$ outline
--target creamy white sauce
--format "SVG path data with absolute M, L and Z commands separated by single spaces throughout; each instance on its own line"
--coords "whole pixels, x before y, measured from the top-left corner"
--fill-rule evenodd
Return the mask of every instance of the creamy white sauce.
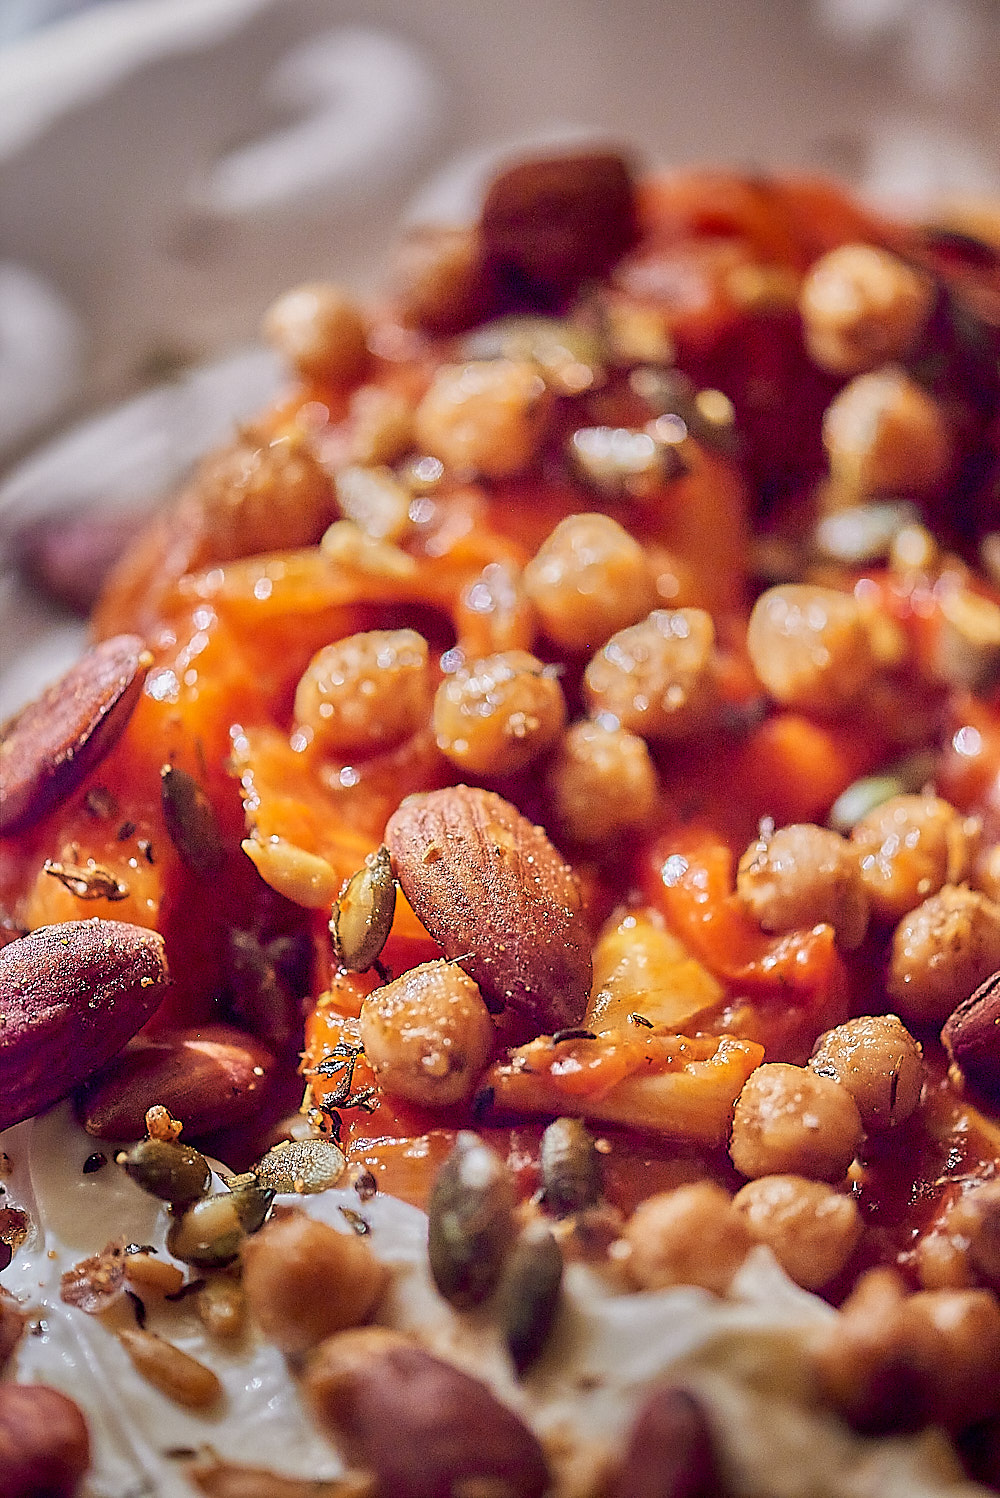
M 805 1343 L 834 1314 L 824 1302 L 792 1285 L 766 1249 L 751 1254 L 726 1301 L 695 1289 L 622 1294 L 581 1264 L 568 1266 L 562 1310 L 545 1354 L 524 1383 L 517 1383 L 489 1313 L 458 1315 L 435 1292 L 426 1265 L 426 1218 L 417 1209 L 382 1195 L 362 1205 L 353 1191 L 338 1190 L 300 1199 L 304 1211 L 349 1232 L 341 1207 L 361 1212 L 370 1225 L 369 1243 L 395 1273 L 378 1318 L 414 1333 L 427 1347 L 481 1377 L 530 1421 L 553 1455 L 559 1498 L 588 1494 L 600 1454 L 621 1436 L 649 1385 L 666 1372 L 702 1394 L 710 1410 L 726 1477 L 735 1495 L 777 1498 L 969 1498 L 984 1491 L 960 1480 L 946 1444 L 936 1436 L 867 1441 L 810 1405 Z M 30 1313 L 35 1327 L 19 1346 L 8 1377 L 51 1384 L 75 1398 L 89 1419 L 95 1463 L 82 1491 L 86 1498 L 189 1498 L 194 1493 L 173 1450 L 212 1448 L 220 1457 L 297 1476 L 331 1477 L 343 1469 L 335 1450 L 312 1426 L 281 1353 L 252 1334 L 233 1349 L 207 1336 L 190 1300 L 170 1305 L 148 1297 L 148 1325 L 213 1368 L 226 1392 L 217 1414 L 199 1415 L 174 1405 L 136 1372 L 110 1329 L 133 1323 L 127 1303 L 101 1318 L 68 1306 L 60 1298 L 60 1275 L 117 1237 L 163 1247 L 167 1214 L 113 1163 L 113 1150 L 101 1145 L 109 1164 L 86 1176 L 81 1165 L 96 1147 L 62 1108 L 0 1136 L 14 1169 L 4 1183 L 7 1203 L 25 1208 L 33 1222 L 33 1233 L 0 1279 Z

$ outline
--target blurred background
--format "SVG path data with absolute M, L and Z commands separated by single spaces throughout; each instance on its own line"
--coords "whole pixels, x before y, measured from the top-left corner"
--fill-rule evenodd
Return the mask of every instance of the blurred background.
M 632 144 L 647 165 L 725 162 L 745 167 L 794 166 L 844 175 L 863 192 L 908 211 L 935 200 L 1000 197 L 1000 6 L 993 0 L 616 0 L 535 0 L 526 7 L 439 0 L 0 0 L 0 564 L 28 518 L 101 504 L 129 509 L 156 501 L 210 445 L 275 391 L 280 372 L 254 339 L 262 312 L 278 291 L 305 278 L 330 277 L 370 291 L 401 221 L 471 214 L 482 178 L 499 156 L 538 142 L 608 139 Z M 29 593 L 9 565 L 0 567 L 0 717 L 76 652 L 82 628 Z

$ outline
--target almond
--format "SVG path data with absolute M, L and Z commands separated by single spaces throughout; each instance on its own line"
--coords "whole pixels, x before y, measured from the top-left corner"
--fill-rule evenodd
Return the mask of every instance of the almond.
M 625 1450 L 607 1485 L 607 1498 L 635 1498 L 642 1494 L 656 1494 L 660 1498 L 708 1498 L 719 1491 L 719 1478 L 706 1419 L 695 1399 L 685 1390 L 668 1385 L 654 1390 L 641 1410 L 628 1437 Z
M 378 1493 L 396 1498 L 443 1498 L 464 1493 L 489 1494 L 491 1498 L 539 1498 L 549 1490 L 550 1479 L 540 1443 L 521 1418 L 480 1381 L 383 1327 L 353 1329 L 328 1338 L 311 1356 L 305 1373 L 304 1390 L 323 1428 L 334 1437 L 344 1457 L 356 1467 L 375 1474 Z
M 94 646 L 63 677 L 17 715 L 6 727 L 0 745 L 0 778 L 4 787 L 0 803 L 0 832 L 18 831 L 40 820 L 52 808 L 68 797 L 107 753 L 124 730 L 138 699 L 151 658 L 136 635 L 119 635 Z
M 1000 1100 L 1000 971 L 989 977 L 967 998 L 959 1004 L 944 1025 L 941 1038 L 953 1063 L 961 1070 L 966 1080 L 994 1101 Z
M 560 156 L 520 163 L 499 174 L 488 190 L 481 213 L 480 230 L 487 268 L 516 296 L 545 305 L 563 302 L 584 280 L 605 274 L 636 238 L 635 194 L 630 168 L 622 156 L 609 151 Z
M 132 924 L 95 919 L 40 928 L 0 948 L 0 1129 L 6 1128 L 45 1109 L 105 1064 L 142 1026 L 161 1002 L 169 977 L 160 934 Z
M 90 1462 L 90 1440 L 84 1417 L 75 1403 L 57 1390 L 43 1385 L 2 1384 L 0 1390 L 0 1488 L 5 1498 L 69 1498 L 77 1492 L 79 1483 Z
M 226 1025 L 208 1025 L 197 1028 L 172 1030 L 133 1041 L 83 1091 L 78 1108 L 86 1131 L 100 1138 L 136 1139 L 144 1136 L 146 1109 L 160 1103 L 183 1124 L 187 1135 L 203 1135 L 245 1120 L 257 1112 L 268 1093 L 274 1064 L 273 1054 L 251 1036 Z
M 417 916 L 450 960 L 457 960 L 476 982 L 493 1013 L 507 1006 L 538 1035 L 576 1025 L 584 1012 L 591 984 L 590 944 L 581 912 L 581 898 L 575 876 L 544 833 L 498 794 L 461 785 L 408 797 L 390 819 L 385 832 L 396 876 Z

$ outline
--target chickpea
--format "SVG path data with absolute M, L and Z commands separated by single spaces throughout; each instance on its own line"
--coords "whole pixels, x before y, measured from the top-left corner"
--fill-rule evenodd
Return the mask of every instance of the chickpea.
M 861 608 L 852 594 L 806 584 L 784 584 L 770 589 L 758 598 L 750 617 L 746 642 L 751 662 L 760 681 L 774 699 L 784 705 L 823 715 L 839 715 L 857 701 L 876 676 L 878 665 L 875 648 Z
M 743 1214 L 753 1237 L 770 1248 L 791 1279 L 805 1289 L 818 1290 L 843 1270 L 862 1233 L 862 1220 L 854 1199 L 825 1184 L 790 1175 L 769 1175 L 747 1183 L 733 1198 L 733 1207 Z
M 977 818 L 962 816 L 947 802 L 931 794 L 894 796 L 861 818 L 851 830 L 851 840 L 857 849 L 861 876 L 869 895 L 873 912 L 881 920 L 896 921 L 945 884 L 956 884 L 968 876 L 977 853 L 980 824 Z
M 361 1008 L 360 1033 L 366 1055 L 386 1092 L 429 1107 L 445 1107 L 470 1100 L 495 1046 L 496 1031 L 477 984 L 454 963 L 438 960 L 416 967 L 365 997 Z
M 796 1174 L 812 1179 L 837 1181 L 843 1177 L 861 1142 L 863 1129 L 857 1105 L 848 1090 L 830 1079 L 786 1063 L 766 1063 L 751 1074 L 736 1103 L 729 1153 L 737 1170 L 751 1179 L 773 1174 Z
M 405 325 L 420 328 L 434 335 L 446 336 L 459 332 L 480 320 L 488 312 L 489 279 L 483 263 L 479 237 L 473 227 L 434 227 L 416 229 L 403 241 L 396 253 L 393 274 L 397 314 Z
M 226 449 L 208 458 L 199 468 L 194 483 L 181 502 L 181 516 L 189 530 L 199 536 L 188 565 L 193 568 L 264 553 L 315 545 L 337 512 L 331 482 L 302 438 L 288 437 L 274 438 L 248 428 Z
M 842 1307 L 840 1318 L 818 1339 L 816 1362 L 820 1385 L 827 1397 L 848 1419 L 865 1430 L 934 1423 L 960 1429 L 999 1412 L 1000 1396 L 993 1373 L 1000 1359 L 1000 1307 L 991 1291 L 980 1289 L 923 1290 L 908 1296 L 897 1273 L 878 1268 L 863 1275 Z
M 660 1289 L 676 1285 L 696 1285 L 723 1296 L 754 1242 L 744 1218 L 735 1212 L 728 1194 L 719 1186 L 704 1180 L 652 1196 L 638 1206 L 626 1225 L 624 1236 L 629 1251 L 625 1267 L 630 1278 L 640 1289 Z
M 654 610 L 644 621 L 616 633 L 586 667 L 584 683 L 586 697 L 594 714 L 611 714 L 623 728 L 646 738 L 674 740 L 695 733 L 711 715 L 718 701 L 714 651 L 715 631 L 711 615 L 697 607 L 674 610 Z
M 335 490 L 342 517 L 354 522 L 367 536 L 396 543 L 403 538 L 411 525 L 409 513 L 412 495 L 387 467 L 364 467 L 356 465 L 346 465 L 340 469 L 335 478 Z
M 564 737 L 548 774 L 547 787 L 557 818 L 573 841 L 587 845 L 601 845 L 627 829 L 640 826 L 652 816 L 657 800 L 657 777 L 645 741 L 627 730 L 590 722 L 573 724 Z
M 617 631 L 642 619 L 656 603 L 655 584 L 642 546 L 615 521 L 605 514 L 576 514 L 563 520 L 544 542 L 523 573 L 524 589 L 535 605 L 547 636 L 568 651 L 593 650 Z
M 454 470 L 496 479 L 508 476 L 527 468 L 538 452 L 546 430 L 552 402 L 534 362 L 500 359 L 441 366 L 415 412 L 415 428 L 418 446 Z
M 894 932 L 886 988 L 905 1019 L 940 1023 L 989 976 L 1000 967 L 1000 907 L 984 895 L 963 886 L 946 885 L 903 918 Z
M 868 925 L 868 900 L 852 850 L 846 840 L 834 831 L 811 824 L 792 824 L 756 840 L 743 855 L 737 871 L 737 893 L 751 915 L 766 932 L 786 932 L 826 923 L 832 925 L 841 945 L 851 950 L 861 943 Z
M 342 288 L 329 283 L 310 283 L 291 290 L 280 296 L 265 315 L 264 334 L 280 354 L 306 379 L 338 385 L 351 385 L 360 374 L 368 357 L 366 323 L 360 308 L 352 296 Z
M 354 392 L 350 401 L 350 432 L 347 456 L 351 463 L 367 467 L 394 464 L 412 448 L 414 439 L 414 423 L 413 408 L 402 394 L 377 385 L 363 385 Z
M 385 1286 L 388 1275 L 366 1242 L 351 1232 L 341 1232 L 297 1209 L 274 1217 L 242 1244 L 243 1286 L 250 1314 L 266 1337 L 290 1355 L 302 1355 L 334 1332 L 359 1325 L 373 1310 Z
M 922 333 L 934 305 L 934 288 L 931 279 L 885 249 L 865 244 L 845 244 L 826 254 L 813 265 L 802 283 L 799 302 L 806 346 L 814 362 L 830 373 L 845 376 L 858 374 L 904 356 Z
M 561 734 L 566 720 L 566 708 L 559 681 L 538 659 L 524 651 L 507 651 L 468 663 L 442 681 L 433 700 L 433 725 L 439 749 L 463 771 L 479 775 L 509 774 L 518 772 L 549 748 Z
M 295 722 L 309 727 L 325 749 L 334 754 L 371 754 L 400 742 L 426 724 L 430 712 L 431 696 L 427 642 L 412 629 L 358 633 L 321 649 L 312 659 L 296 690 L 294 706 Z
M 899 369 L 889 368 L 857 376 L 839 392 L 824 414 L 823 431 L 831 478 L 841 494 L 855 499 L 882 494 L 928 495 L 936 491 L 951 472 L 954 460 L 953 439 L 945 415 L 937 401 Z
M 828 1031 L 819 1038 L 808 1065 L 817 1075 L 831 1078 L 847 1090 L 855 1100 L 865 1129 L 869 1132 L 883 1131 L 902 1122 L 911 1115 L 919 1102 L 924 1076 L 922 1048 L 895 1014 L 855 1018 Z
M 949 1236 L 963 1240 L 966 1252 L 973 1267 L 986 1283 L 995 1289 L 1000 1286 L 1000 1180 L 995 1179 L 972 1186 L 957 1199 L 947 1216 L 945 1225 Z

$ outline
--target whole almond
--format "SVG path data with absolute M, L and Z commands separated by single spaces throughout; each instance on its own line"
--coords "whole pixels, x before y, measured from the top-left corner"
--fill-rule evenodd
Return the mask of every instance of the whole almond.
M 86 1085 L 79 1100 L 79 1113 L 87 1133 L 103 1138 L 135 1139 L 144 1136 L 146 1110 L 159 1103 L 184 1125 L 186 1135 L 202 1135 L 246 1120 L 255 1114 L 267 1096 L 275 1063 L 271 1052 L 249 1035 L 226 1025 L 208 1025 L 193 1029 L 179 1029 L 137 1039 Z
M 959 1004 L 946 1022 L 942 1031 L 942 1040 L 952 1061 L 961 1071 L 966 1079 L 994 1101 L 1000 1100 L 1000 971 L 989 977 L 967 998 Z
M 57 682 L 24 709 L 5 728 L 0 745 L 0 781 L 4 787 L 0 802 L 0 832 L 19 830 L 34 823 L 71 794 L 120 737 L 137 702 L 150 660 L 140 637 L 121 634 L 95 645 Z
M 629 165 L 614 152 L 594 152 L 532 160 L 514 165 L 494 180 L 486 195 L 479 223 L 486 265 L 515 295 L 527 293 L 529 301 L 558 304 L 577 289 L 583 280 L 605 274 L 636 238 L 635 192 Z
M 625 1450 L 607 1485 L 607 1498 L 644 1498 L 648 1494 L 660 1498 L 712 1498 L 719 1492 L 719 1479 L 706 1420 L 696 1400 L 685 1390 L 672 1386 L 655 1389 L 639 1413 L 627 1439 Z
M 161 1001 L 170 978 L 160 934 L 128 923 L 94 919 L 39 928 L 0 949 L 0 1129 L 6 1128 L 45 1109 L 108 1062 L 144 1024 Z
M 397 879 L 418 917 L 449 959 L 456 960 L 475 981 L 494 1013 L 509 1005 L 536 1035 L 575 1025 L 585 1010 L 591 983 L 590 944 L 582 915 L 580 894 L 575 876 L 544 833 L 497 793 L 461 785 L 408 797 L 390 819 L 385 832 Z
M 65 1395 L 46 1385 L 0 1384 L 0 1490 L 5 1498 L 71 1498 L 90 1463 L 90 1442 L 86 1422 L 77 1405 Z
M 305 1392 L 320 1422 L 352 1465 L 375 1474 L 378 1493 L 398 1498 L 450 1498 L 461 1493 L 489 1494 L 491 1498 L 538 1498 L 549 1489 L 549 1476 L 540 1443 L 521 1418 L 477 1379 L 384 1328 L 370 1327 L 340 1333 L 325 1340 L 309 1358 L 304 1381 Z

